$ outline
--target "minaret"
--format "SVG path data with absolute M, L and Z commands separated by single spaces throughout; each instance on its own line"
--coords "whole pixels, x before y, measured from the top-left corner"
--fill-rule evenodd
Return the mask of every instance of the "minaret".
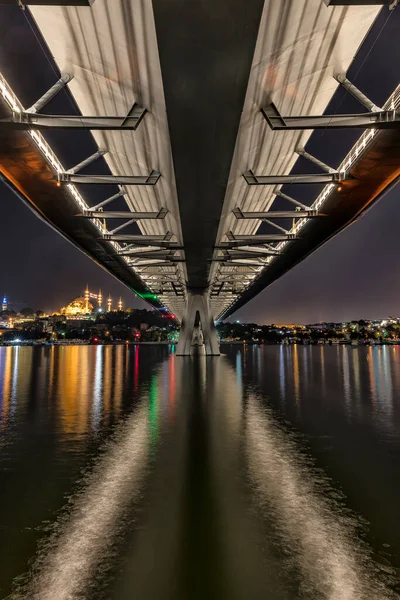
M 107 302 L 107 312 L 111 312 L 112 302 L 111 296 L 109 295 Z
M 85 291 L 85 312 L 88 313 L 89 313 L 89 291 L 88 284 Z
M 99 290 L 98 297 L 97 296 L 98 304 L 98 308 L 101 312 L 102 308 L 102 294 L 101 290 Z
M 122 299 L 121 296 L 118 303 L 118 310 L 121 311 L 123 310 L 123 306 Z

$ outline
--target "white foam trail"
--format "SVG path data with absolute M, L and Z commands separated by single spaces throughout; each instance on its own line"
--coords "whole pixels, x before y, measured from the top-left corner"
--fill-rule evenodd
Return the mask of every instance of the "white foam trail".
M 33 569 L 35 581 L 30 584 L 31 592 L 23 596 L 38 600 L 75 600 L 83 597 L 86 590 L 92 582 L 95 571 L 113 540 L 118 529 L 118 523 L 127 505 L 138 493 L 142 475 L 148 453 L 148 420 L 146 407 L 142 407 L 127 420 L 115 441 L 109 443 L 109 447 L 96 465 L 84 489 L 74 500 L 74 507 L 65 524 L 61 526 L 61 533 L 56 538 L 55 543 L 50 543 L 45 556 L 38 558 L 38 573 Z M 20 598 L 18 593 L 10 598 Z
M 323 495 L 322 487 L 328 483 L 321 477 L 318 482 L 318 476 L 299 455 L 299 450 L 288 434 L 280 429 L 269 411 L 261 408 L 256 398 L 249 397 L 246 414 L 247 425 L 246 429 L 247 453 L 251 477 L 261 506 L 273 515 L 277 533 L 283 540 L 285 549 L 290 549 L 290 565 L 299 568 L 302 578 L 302 591 L 308 596 L 328 600 L 386 600 L 395 597 L 373 574 L 374 569 L 367 552 L 355 538 L 355 531 L 350 519 L 334 509 L 333 502 Z

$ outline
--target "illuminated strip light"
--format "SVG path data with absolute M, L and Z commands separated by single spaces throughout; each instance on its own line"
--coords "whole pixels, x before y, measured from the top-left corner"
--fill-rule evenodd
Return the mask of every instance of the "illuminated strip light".
M 368 129 L 363 133 L 339 166 L 337 171 L 346 174 L 366 149 L 378 132 L 376 129 Z M 329 182 L 324 188 L 310 208 L 318 210 L 322 207 L 331 193 L 337 187 L 333 184 Z M 397 110 L 400 106 L 400 83 L 383 106 L 383 110 Z M 311 219 L 306 217 L 300 219 L 296 224 L 289 232 L 291 234 L 298 234 Z M 275 248 L 279 251 L 283 250 L 291 241 L 279 242 Z M 266 259 L 264 268 L 268 266 L 279 257 L 271 256 Z M 220 314 L 218 319 L 227 311 L 234 302 L 233 300 Z M 245 289 L 251 286 L 253 282 L 250 282 Z M 257 276 L 260 275 L 262 271 L 258 271 Z
M 379 131 L 375 129 L 369 129 L 364 132 L 339 166 L 337 170 L 346 174 L 352 167 Z M 310 208 L 317 210 L 321 208 L 331 193 L 337 187 L 331 183 L 326 185 Z M 384 110 L 396 110 L 400 105 L 400 84 L 395 90 L 384 105 Z M 290 233 L 297 234 L 311 220 L 307 217 L 299 220 L 296 224 L 290 231 Z M 276 248 L 280 250 L 284 248 L 289 242 L 281 242 Z M 271 256 L 267 259 L 266 263 L 271 263 L 276 257 Z
M 36 130 L 27 130 L 27 132 L 41 152 L 46 160 L 57 174 L 65 172 L 64 167 L 55 154 L 40 132 Z M 12 111 L 20 113 L 25 111 L 23 106 L 1 73 L 0 74 L 0 93 L 3 98 Z M 86 203 L 84 199 L 77 189 L 75 185 L 71 184 L 67 184 L 67 188 L 81 210 L 84 211 L 90 210 L 90 206 Z M 103 225 L 102 221 L 96 217 L 90 220 L 96 227 L 102 235 L 110 233 Z M 144 280 L 140 277 L 140 273 L 136 271 L 130 263 L 129 258 L 121 257 L 129 268 L 142 280 L 145 285 Z M 117 242 L 109 241 L 109 242 L 117 252 L 124 250 Z

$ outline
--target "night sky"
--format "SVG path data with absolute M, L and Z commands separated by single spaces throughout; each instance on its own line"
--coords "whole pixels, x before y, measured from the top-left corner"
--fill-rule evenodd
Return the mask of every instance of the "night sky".
M 263 323 L 308 323 L 324 320 L 335 321 L 400 315 L 400 259 L 399 255 L 400 185 L 377 203 L 361 218 L 256 297 L 230 318 Z M 81 294 L 88 283 L 92 291 L 102 289 L 104 297 L 110 293 L 116 299 L 121 295 L 126 306 L 141 307 L 146 305 L 130 291 L 40 220 L 15 196 L 0 183 L 0 236 L 2 243 L 0 267 L 0 294 L 6 293 L 14 309 L 19 310 L 25 306 L 48 311 L 56 310 Z M 56 77 L 26 18 L 18 8 L 1 6 L 0 11 L 0 69 L 26 106 L 33 102 L 54 82 Z M 377 104 L 383 104 L 399 81 L 400 57 L 398 42 L 400 27 L 400 8 L 390 12 L 384 8 L 348 73 L 348 77 Z M 335 168 L 362 132 L 354 131 L 315 132 L 307 146 L 308 151 Z M 72 165 L 92 153 L 94 146 L 90 134 L 80 140 L 79 150 L 83 155 L 76 158 L 76 143 L 61 143 L 59 138 L 46 136 L 64 163 Z M 326 112 L 362 112 L 363 108 L 341 89 L 335 95 Z M 299 200 L 312 204 L 318 193 L 318 186 L 297 186 L 295 194 Z M 49 108 L 62 112 L 67 99 L 70 113 L 70 99 L 60 98 Z M 312 172 L 307 162 L 301 159 L 296 166 L 296 172 Z

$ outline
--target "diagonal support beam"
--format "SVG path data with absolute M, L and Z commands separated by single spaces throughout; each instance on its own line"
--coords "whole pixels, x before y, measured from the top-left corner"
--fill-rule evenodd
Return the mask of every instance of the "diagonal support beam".
M 59 80 L 40 98 L 29 108 L 24 112 L 27 113 L 34 114 L 39 112 L 56 94 L 64 88 L 66 84 L 70 82 L 73 78 L 73 75 L 66 74 L 62 74 Z
M 268 175 L 270 176 L 255 175 L 251 170 L 243 174 L 243 176 L 248 185 L 263 185 L 290 184 L 304 184 L 340 182 L 346 180 L 353 178 L 348 174 L 335 172 L 336 173 L 309 174 L 303 175 L 304 174 L 282 175 Z
M 81 214 L 75 215 L 84 218 L 95 218 L 118 219 L 126 218 L 136 220 L 134 221 L 143 220 L 164 219 L 168 213 L 168 210 L 163 208 L 156 212 L 141 212 L 119 211 L 102 211 L 94 210 L 100 206 L 98 205 L 94 209 L 88 210 Z M 103 202 L 107 203 L 116 198 L 120 197 L 124 193 L 119 193 Z
M 106 154 L 108 150 L 100 149 L 92 155 L 90 156 L 73 167 L 67 170 L 66 173 L 69 174 L 73 175 Z
M 345 73 L 340 73 L 334 77 L 345 89 L 365 107 L 371 112 L 382 112 L 383 110 L 382 108 L 374 103 L 360 90 L 352 83 L 348 80 Z
M 308 211 L 312 211 L 313 209 L 288 195 L 279 190 L 273 192 L 273 194 L 287 200 L 293 204 L 297 207 Z
M 322 161 L 310 154 L 302 148 L 297 150 L 297 154 L 302 157 L 316 165 L 320 168 L 328 173 L 336 173 L 337 171 L 338 170 L 331 167 Z
M 99 211 L 100 208 L 125 195 L 127 191 L 123 190 L 120 190 L 119 192 L 112 196 L 107 198 L 90 209 L 90 210 L 86 212 L 89 213 L 90 217 L 93 218 L 96 216 L 101 218 L 102 216 L 104 219 L 103 215 L 103 211 Z M 74 215 L 77 216 L 87 216 L 86 213 L 82 213 L 84 214 Z
M 289 231 L 278 224 L 266 218 L 264 218 L 263 221 L 279 231 L 280 231 L 285 234 L 289 234 Z
M 134 223 L 136 221 L 133 219 L 131 219 L 127 221 L 111 230 L 110 233 L 112 235 L 125 228 L 130 225 Z
M 0 119 L 0 128 L 4 130 L 52 130 L 56 129 L 77 130 L 136 130 L 144 116 L 147 110 L 141 107 L 137 107 L 131 111 L 132 115 L 127 117 L 121 116 L 90 116 L 68 115 L 46 115 L 28 111 L 20 112 L 14 111 L 10 116 Z
M 393 110 L 388 110 L 358 114 L 320 115 L 322 116 L 281 116 L 274 103 L 260 110 L 272 130 L 291 130 L 356 128 L 393 129 L 400 128 L 400 114 Z
M 72 175 L 66 172 L 58 174 L 59 181 L 62 182 L 80 184 L 90 184 L 113 185 L 117 184 L 122 185 L 155 185 L 160 177 L 161 176 L 159 172 L 153 170 L 148 176 L 132 176 L 110 175 L 90 175 L 74 174 Z
M 254 219 L 258 220 L 278 218 L 309 218 L 320 217 L 327 216 L 315 209 L 304 210 L 284 211 L 251 212 L 243 212 L 237 208 L 232 211 L 237 219 Z

